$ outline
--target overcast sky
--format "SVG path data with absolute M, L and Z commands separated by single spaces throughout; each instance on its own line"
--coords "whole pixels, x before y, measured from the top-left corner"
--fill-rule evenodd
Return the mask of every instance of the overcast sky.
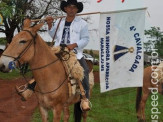
M 92 12 L 99 11 L 111 11 L 127 9 L 138 8 L 147 7 L 146 20 L 146 27 L 151 26 L 155 26 L 160 27 L 163 32 L 163 0 L 124 0 L 124 3 L 121 2 L 121 0 L 103 0 L 99 3 L 98 4 L 97 0 L 90 0 L 88 4 L 85 5 L 85 8 L 83 12 L 87 12 L 88 11 Z M 148 14 L 149 12 L 149 16 Z
M 87 2 L 84 6 L 84 10 L 83 13 L 92 12 L 101 12 L 121 10 L 132 9 L 139 8 L 143 8 L 147 7 L 145 25 L 145 29 L 147 30 L 154 26 L 162 28 L 161 29 L 162 32 L 163 30 L 163 0 L 124 0 L 123 4 L 121 1 L 122 0 L 103 0 L 99 3 L 98 4 L 97 0 L 88 0 L 88 4 Z M 90 34 L 91 36 L 90 41 L 86 48 L 90 49 L 89 48 L 91 47 L 93 49 L 97 49 L 98 47 L 98 43 L 94 43 L 96 42 L 98 37 L 96 37 L 96 33 L 95 32 L 91 32 Z M 98 19 L 95 18 L 91 21 L 94 21 L 92 25 L 91 24 L 91 29 L 97 29 L 98 27 Z M 146 41 L 149 39 L 145 38 L 144 37 L 144 41 Z M 91 15 L 94 16 L 96 15 Z M 90 46 L 93 45 L 95 46 Z M 95 27 L 92 27 L 93 26 Z
M 152 26 L 160 27 L 162 32 L 163 30 L 163 0 L 124 0 L 124 3 L 121 2 L 121 0 L 102 0 L 99 4 L 97 1 L 99 0 L 86 0 L 89 2 L 85 4 L 84 7 L 83 13 L 92 12 L 112 11 L 128 9 L 139 8 L 146 7 L 148 8 L 146 14 L 146 25 L 145 29 L 149 29 Z M 47 33 L 44 33 L 40 35 L 42 36 L 44 40 L 49 41 L 51 41 L 51 39 Z M 98 26 L 98 22 L 95 18 L 93 23 L 95 23 L 94 25 Z M 79 0 L 82 1 L 86 1 L 84 0 Z M 0 36 L 2 36 L 1 33 Z M 89 44 L 88 47 L 90 47 Z M 149 12 L 149 16 L 148 14 Z M 96 28 L 98 28 L 97 26 Z M 96 49 L 96 46 L 95 47 Z
M 163 0 L 143 0 L 144 1 L 144 5 L 145 5 L 148 7 L 148 11 L 150 15 L 150 17 L 147 17 L 147 19 L 146 23 L 152 26 L 160 27 L 163 32 Z

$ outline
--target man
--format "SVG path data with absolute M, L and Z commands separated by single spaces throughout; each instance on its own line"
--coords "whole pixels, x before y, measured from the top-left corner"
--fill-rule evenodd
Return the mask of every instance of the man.
M 66 2 L 67 1 L 62 1 L 60 6 L 61 10 L 65 12 L 67 15 L 65 18 L 59 19 L 55 22 L 54 26 L 52 26 L 53 18 L 51 17 L 47 17 L 46 19 L 48 26 L 48 31 L 51 37 L 54 38 L 55 35 L 55 37 L 56 43 L 55 41 L 55 46 L 57 46 L 61 44 L 66 44 L 68 49 L 70 50 L 74 50 L 76 54 L 78 60 L 81 66 L 83 67 L 84 71 L 84 78 L 82 84 L 86 93 L 86 98 L 88 99 L 85 99 L 84 104 L 87 106 L 86 109 L 89 110 L 89 100 L 88 102 L 89 96 L 89 70 L 86 61 L 84 60 L 83 53 L 83 48 L 87 45 L 89 41 L 88 28 L 86 21 L 75 15 L 83 10 L 83 3 L 79 2 L 78 2 L 75 0 L 69 0 Z M 22 94 L 21 95 L 26 98 L 29 98 L 27 97 L 32 95 L 30 94 L 34 87 L 29 81 L 29 84 L 26 91 L 22 92 Z M 18 91 L 19 91 L 18 87 L 17 90 Z M 30 93 L 26 92 L 29 91 Z

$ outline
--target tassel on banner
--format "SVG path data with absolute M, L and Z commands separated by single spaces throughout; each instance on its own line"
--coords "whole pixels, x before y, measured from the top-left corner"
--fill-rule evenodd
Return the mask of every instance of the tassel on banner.
M 149 17 L 150 19 L 150 14 L 148 10 L 147 13 L 147 14 Z

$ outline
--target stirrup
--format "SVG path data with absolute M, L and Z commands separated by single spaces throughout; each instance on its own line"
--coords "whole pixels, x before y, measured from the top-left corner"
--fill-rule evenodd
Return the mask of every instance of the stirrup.
M 20 94 L 27 90 L 27 84 L 23 85 L 22 85 L 18 87 L 16 84 L 15 88 L 18 94 Z
M 85 99 L 81 99 L 80 107 L 83 112 L 91 110 L 92 106 L 91 102 L 86 98 Z
M 15 88 L 19 96 L 20 94 L 21 97 L 22 102 L 23 101 L 27 101 L 27 99 L 31 97 L 34 91 L 30 89 L 28 89 L 28 84 L 26 84 L 19 87 L 17 85 Z

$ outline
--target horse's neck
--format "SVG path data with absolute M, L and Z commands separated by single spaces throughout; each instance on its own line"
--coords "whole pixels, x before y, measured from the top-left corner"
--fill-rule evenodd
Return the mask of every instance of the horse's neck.
M 34 70 L 33 73 L 39 75 L 40 80 L 42 75 L 43 77 L 50 74 L 52 71 L 54 72 L 58 69 L 54 68 L 56 67 L 56 64 L 61 65 L 62 65 L 60 61 L 55 54 L 53 54 L 50 48 L 41 38 L 41 37 L 38 36 L 36 39 L 36 43 L 34 49 L 34 54 L 33 58 L 29 63 L 31 69 L 35 69 L 38 68 L 38 70 Z M 40 68 L 40 67 L 44 67 L 45 68 Z M 49 74 L 47 74 L 48 72 Z M 55 63 L 52 63 L 53 62 Z
M 39 87 L 41 91 L 47 91 L 49 89 L 54 89 L 54 85 L 57 84 L 60 84 L 61 81 L 64 81 L 65 77 L 66 77 L 65 74 L 64 68 L 62 62 L 54 55 L 50 49 L 43 41 L 44 40 L 36 40 L 35 51 L 34 57 L 30 62 L 30 68 L 32 69 L 39 68 L 46 65 L 49 65 L 45 67 L 37 70 L 32 71 L 35 79 L 36 80 Z M 53 62 L 55 63 L 52 63 Z M 54 83 L 55 81 L 55 84 Z
M 50 47 L 48 47 L 46 43 L 42 40 L 42 39 L 38 34 L 38 37 L 36 39 L 36 43 L 34 49 L 34 55 L 33 59 L 29 62 L 31 67 L 32 68 L 33 68 L 47 64 L 56 59 L 58 58 L 53 54 L 52 55 L 52 50 L 51 52 Z

